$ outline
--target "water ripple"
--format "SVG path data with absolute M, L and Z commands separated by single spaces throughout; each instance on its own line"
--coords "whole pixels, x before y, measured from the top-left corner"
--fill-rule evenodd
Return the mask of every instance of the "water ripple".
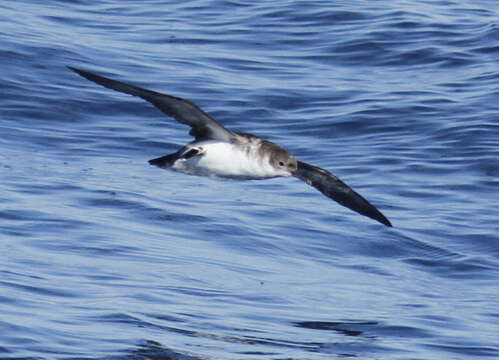
M 0 277 L 0 354 L 17 359 L 82 358 L 105 359 L 315 359 L 347 357 L 367 359 L 498 358 L 497 293 L 499 250 L 497 218 L 498 155 L 497 123 L 499 11 L 491 2 L 426 1 L 414 2 L 359 2 L 340 3 L 281 1 L 270 3 L 232 0 L 168 2 L 153 0 L 139 2 L 6 0 L 2 4 L 0 109 Z M 191 99 L 229 128 L 261 135 L 288 148 L 299 159 L 330 170 L 385 212 L 396 227 L 388 230 L 338 205 L 295 178 L 242 182 L 191 177 L 150 167 L 146 160 L 172 152 L 190 139 L 186 128 L 140 100 L 89 83 L 66 70 L 65 65 L 78 66 L 159 91 Z

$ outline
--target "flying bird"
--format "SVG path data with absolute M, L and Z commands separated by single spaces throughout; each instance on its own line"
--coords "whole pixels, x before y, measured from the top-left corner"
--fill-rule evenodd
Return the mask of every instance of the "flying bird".
M 110 89 L 139 97 L 151 103 L 162 112 L 178 121 L 191 127 L 189 134 L 195 137 L 193 141 L 180 148 L 177 152 L 149 160 L 150 164 L 165 169 L 169 169 L 193 175 L 243 179 L 264 179 L 276 177 L 293 176 L 312 186 L 328 197 L 342 205 L 360 214 L 373 219 L 387 226 L 392 226 L 389 220 L 375 207 L 333 174 L 321 168 L 299 161 L 289 152 L 278 145 L 251 134 L 232 132 L 226 128 L 191 101 L 173 96 L 164 94 L 114 80 L 79 69 L 67 66 L 69 69 L 89 80 Z

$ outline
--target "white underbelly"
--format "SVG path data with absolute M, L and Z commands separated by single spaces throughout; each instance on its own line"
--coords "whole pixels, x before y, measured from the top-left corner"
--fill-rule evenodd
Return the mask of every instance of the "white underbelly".
M 237 178 L 254 179 L 260 179 L 285 175 L 278 172 L 275 168 L 270 165 L 268 156 L 262 157 L 257 155 L 242 148 L 226 142 L 214 141 L 206 141 L 191 145 L 197 148 L 203 147 L 202 154 L 194 156 L 188 159 L 180 159 L 175 162 L 172 168 L 179 171 L 195 175 Z

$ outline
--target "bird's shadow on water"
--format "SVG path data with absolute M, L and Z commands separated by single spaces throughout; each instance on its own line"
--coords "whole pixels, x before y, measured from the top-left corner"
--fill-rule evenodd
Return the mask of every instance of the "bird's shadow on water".
M 279 353 L 279 348 L 286 352 L 291 349 L 314 353 L 320 353 L 351 358 L 355 358 L 375 353 L 397 352 L 401 350 L 390 349 L 373 343 L 378 339 L 391 336 L 397 338 L 403 333 L 405 337 L 410 336 L 426 339 L 429 335 L 418 329 L 401 326 L 391 326 L 375 321 L 361 321 L 349 320 L 334 322 L 308 321 L 299 321 L 292 323 L 293 326 L 314 331 L 329 332 L 335 335 L 334 339 L 338 340 L 337 336 L 343 337 L 344 341 L 324 342 L 303 342 L 269 338 L 248 336 L 220 336 L 213 334 L 170 327 L 164 327 L 163 330 L 194 337 L 198 337 L 230 343 L 238 343 L 245 346 L 245 350 L 237 353 L 265 357 L 271 354 L 275 355 Z M 105 360 L 138 359 L 187 360 L 209 359 L 213 357 L 202 354 L 194 354 L 190 351 L 169 348 L 156 341 L 150 340 L 145 340 L 132 349 L 124 350 L 122 355 L 106 357 Z M 250 350 L 253 345 L 255 350 Z M 267 349 L 262 350 L 262 346 Z
M 380 345 L 382 339 L 397 339 L 402 337 L 427 338 L 431 336 L 423 330 L 406 326 L 389 325 L 382 322 L 370 320 L 350 320 L 326 322 L 322 321 L 291 321 L 288 325 L 309 331 L 312 338 L 321 338 L 319 333 L 328 332 L 327 338 L 332 341 L 301 341 L 278 338 L 239 335 L 229 336 L 194 330 L 185 329 L 175 326 L 167 326 L 149 323 L 142 320 L 130 318 L 130 322 L 140 322 L 142 326 L 150 327 L 177 335 L 199 338 L 218 342 L 217 349 L 224 349 L 223 342 L 228 346 L 238 345 L 237 354 L 260 356 L 265 359 L 270 355 L 284 354 L 292 351 L 298 354 L 296 359 L 301 359 L 304 353 L 318 353 L 351 358 L 356 358 L 379 353 L 396 353 L 405 351 L 396 348 Z M 121 355 L 104 358 L 108 360 L 141 359 L 192 360 L 217 358 L 213 355 L 199 353 L 195 354 L 191 351 L 169 348 L 156 341 L 150 340 L 144 340 L 132 349 L 124 350 Z M 252 333 L 251 329 L 234 329 L 235 332 L 247 331 Z M 228 353 L 234 349 L 227 349 Z M 213 348 L 210 345 L 207 349 Z
M 146 340 L 136 348 L 129 350 L 123 351 L 123 355 L 112 356 L 103 358 L 103 360 L 142 360 L 146 359 L 157 360 L 196 360 L 207 359 L 204 357 L 199 357 L 194 355 L 190 355 L 164 347 L 158 342 L 150 340 Z

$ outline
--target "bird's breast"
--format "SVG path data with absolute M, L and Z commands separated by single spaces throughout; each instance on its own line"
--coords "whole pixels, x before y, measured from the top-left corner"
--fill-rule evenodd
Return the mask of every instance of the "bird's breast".
M 194 148 L 200 151 L 197 155 L 187 159 L 180 159 L 175 162 L 172 167 L 175 170 L 195 175 L 248 179 L 262 179 L 289 175 L 277 169 L 272 166 L 269 161 L 269 157 L 261 153 L 253 146 L 242 144 L 236 144 L 220 141 L 211 140 L 188 144 L 186 151 L 190 148 Z

